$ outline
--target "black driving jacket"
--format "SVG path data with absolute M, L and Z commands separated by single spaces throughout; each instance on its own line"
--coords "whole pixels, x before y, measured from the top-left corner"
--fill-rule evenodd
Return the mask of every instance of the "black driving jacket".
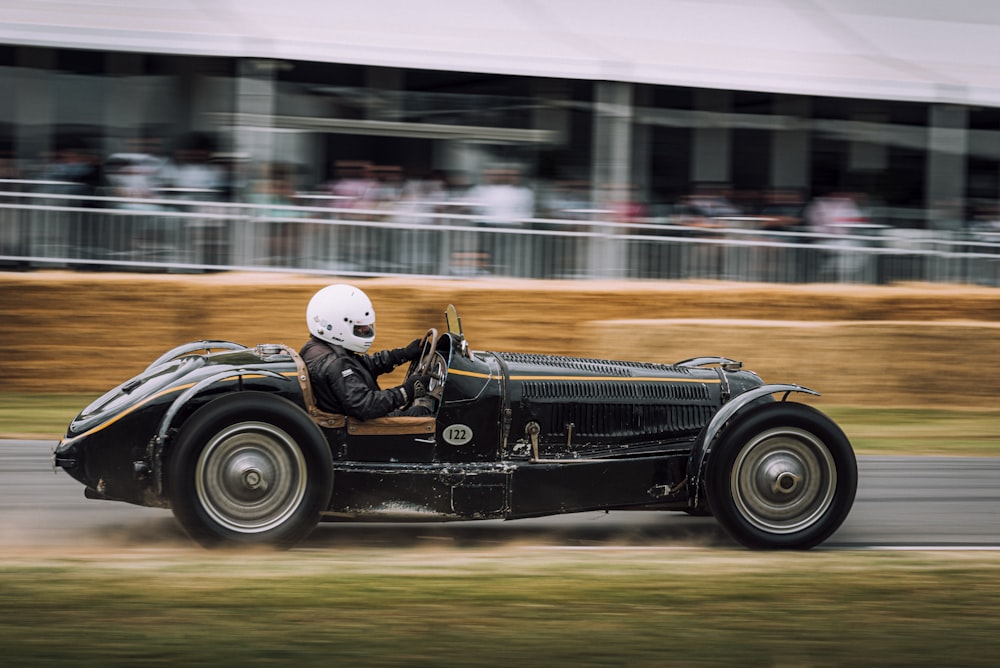
M 404 394 L 399 387 L 381 390 L 375 378 L 408 361 L 402 348 L 382 351 L 371 355 L 359 354 L 312 336 L 299 352 L 309 372 L 312 387 L 317 406 L 323 411 L 343 414 L 363 420 L 384 416 L 406 404 Z

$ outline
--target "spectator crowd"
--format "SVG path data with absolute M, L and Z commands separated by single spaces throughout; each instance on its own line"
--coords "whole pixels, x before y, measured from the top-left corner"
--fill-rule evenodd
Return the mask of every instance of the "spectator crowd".
M 587 253 L 581 244 L 552 258 L 553 241 L 544 234 L 527 235 L 508 232 L 573 232 L 595 224 L 641 235 L 712 236 L 721 230 L 752 229 L 759 239 L 852 246 L 852 239 L 877 226 L 864 195 L 846 190 L 827 192 L 809 199 L 803 190 L 787 188 L 758 193 L 733 192 L 724 184 L 696 184 L 690 192 L 667 203 L 645 201 L 635 186 L 617 184 L 598 188 L 583 180 L 533 180 L 517 165 L 493 165 L 474 175 L 434 171 L 410 175 L 402 167 L 359 160 L 340 160 L 331 167 L 332 178 L 322 183 L 304 183 L 304 172 L 289 164 L 254 164 L 238 156 L 219 154 L 209 139 L 198 135 L 178 144 L 169 156 L 159 141 L 135 141 L 127 151 L 100 158 L 80 144 L 68 144 L 33 167 L 19 172 L 9 157 L 0 156 L 0 191 L 57 195 L 59 205 L 97 209 L 110 207 L 149 213 L 174 209 L 180 202 L 203 215 L 184 223 L 199 234 L 200 263 L 225 265 L 230 235 L 225 223 L 205 214 L 230 203 L 250 207 L 251 215 L 269 221 L 265 245 L 254 251 L 253 263 L 295 268 L 303 256 L 326 255 L 338 265 L 377 271 L 413 265 L 414 273 L 504 274 L 528 276 L 574 275 Z M 430 222 L 491 231 L 465 240 L 457 233 L 449 246 L 445 267 L 437 260 L 432 238 L 410 230 Z M 996 205 L 985 205 L 968 215 L 956 214 L 962 232 L 1000 235 L 1000 217 Z M 130 230 L 133 245 L 154 246 L 169 234 L 168 224 L 153 219 Z M 90 217 L 87 223 L 71 226 L 69 246 L 94 246 L 102 235 L 98 218 Z M 16 252 L 17 234 L 0 216 L 0 243 L 6 256 Z M 354 225 L 340 229 L 310 224 L 323 219 L 347 219 Z M 391 223 L 391 228 L 365 229 L 364 222 Z

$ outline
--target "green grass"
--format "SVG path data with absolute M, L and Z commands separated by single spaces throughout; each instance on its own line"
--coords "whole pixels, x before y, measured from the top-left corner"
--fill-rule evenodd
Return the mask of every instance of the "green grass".
M 45 395 L 0 393 L 0 438 L 32 438 L 56 440 L 65 434 L 67 426 L 80 411 L 101 395 L 99 393 L 87 394 L 59 394 Z
M 984 456 L 1000 456 L 1000 410 L 937 410 L 900 408 L 819 406 L 844 429 L 859 454 L 894 454 Z M 63 435 L 68 424 L 78 412 L 96 398 L 96 394 L 22 395 L 0 393 L 0 438 L 35 438 L 55 440 Z
M 446 666 L 823 666 L 870 665 L 889 666 L 994 665 L 1000 653 L 1000 559 L 984 553 L 877 553 L 855 552 L 763 553 L 709 550 L 551 550 L 513 547 L 502 550 L 293 551 L 287 554 L 160 552 L 0 561 L 0 648 L 10 665 L 245 665 Z
M 861 407 L 823 407 L 825 411 L 841 426 L 859 454 L 906 455 L 1000 456 L 1000 410 L 962 410 Z

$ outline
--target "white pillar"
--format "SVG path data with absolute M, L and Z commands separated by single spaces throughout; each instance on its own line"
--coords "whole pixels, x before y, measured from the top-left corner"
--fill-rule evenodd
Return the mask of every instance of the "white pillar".
M 606 200 L 610 189 L 629 186 L 632 182 L 632 128 L 634 113 L 632 98 L 633 90 L 632 84 L 617 82 L 598 82 L 595 86 L 595 102 L 593 131 L 592 184 L 592 200 L 600 209 L 600 203 Z M 595 231 L 604 233 L 604 236 L 592 238 L 588 255 L 589 276 L 595 278 L 621 277 L 625 274 L 625 246 L 613 238 L 622 231 L 613 226 L 595 226 Z M 600 220 L 608 220 L 608 216 L 598 216 Z

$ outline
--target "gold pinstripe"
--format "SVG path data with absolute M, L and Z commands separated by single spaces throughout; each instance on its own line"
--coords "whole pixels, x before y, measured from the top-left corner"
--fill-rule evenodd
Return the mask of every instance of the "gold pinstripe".
M 720 379 L 716 378 L 703 379 L 685 378 L 641 377 L 606 376 L 559 376 L 537 375 L 513 375 L 508 377 L 511 380 L 523 381 L 532 380 L 588 381 L 612 381 L 635 382 L 699 383 L 721 383 Z M 487 374 L 462 370 L 450 369 L 447 374 L 486 379 L 493 378 L 492 374 Z
M 158 398 L 174 392 L 178 392 L 188 389 L 197 383 L 187 383 L 164 389 L 140 401 L 114 417 L 98 425 L 83 433 L 68 439 L 62 439 L 57 447 L 64 445 L 101 431 L 109 427 L 146 404 Z M 227 382 L 243 378 L 264 378 L 266 374 L 238 374 L 233 376 L 224 378 L 217 382 Z M 279 375 L 289 377 L 297 377 L 298 371 L 283 372 Z

